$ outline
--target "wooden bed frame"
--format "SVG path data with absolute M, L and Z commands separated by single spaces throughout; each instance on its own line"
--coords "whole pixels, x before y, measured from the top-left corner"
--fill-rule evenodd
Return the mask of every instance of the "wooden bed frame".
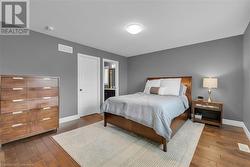
M 141 124 L 125 118 L 124 117 L 105 112 L 104 115 L 104 126 L 106 127 L 108 123 L 112 124 L 121 128 L 150 139 L 161 144 L 163 144 L 163 151 L 166 152 L 167 150 L 167 143 L 168 141 L 163 137 L 157 134 L 152 128 L 145 126 Z M 190 107 L 182 114 L 174 119 L 171 124 L 171 128 L 173 132 L 171 137 L 173 137 L 180 127 L 185 123 L 188 118 L 190 118 L 191 112 L 192 89 L 192 77 L 190 76 L 185 76 L 183 77 L 157 77 L 147 78 L 147 80 L 161 79 L 174 78 L 181 78 L 181 83 L 187 86 L 186 96 L 188 97 Z

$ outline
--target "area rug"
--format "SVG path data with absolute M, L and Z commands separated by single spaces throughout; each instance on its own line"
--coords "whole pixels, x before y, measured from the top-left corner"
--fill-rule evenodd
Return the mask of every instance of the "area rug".
M 109 125 L 105 128 L 102 121 L 91 125 L 53 136 L 56 142 L 77 162 L 84 167 L 164 167 L 188 167 L 191 161 L 204 126 L 204 124 L 194 123 L 188 120 L 179 130 L 170 141 L 167 145 L 167 152 L 163 152 L 160 145 L 151 141 L 128 132 L 114 126 Z

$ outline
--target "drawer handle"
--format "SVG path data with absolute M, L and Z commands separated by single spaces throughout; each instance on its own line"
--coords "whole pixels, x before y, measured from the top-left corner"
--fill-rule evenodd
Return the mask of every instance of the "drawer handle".
M 11 90 L 15 91 L 19 90 L 23 90 L 23 88 L 14 88 Z
M 42 121 L 50 120 L 52 118 L 47 117 L 49 118 L 43 118 Z
M 15 111 L 17 112 L 12 112 L 13 115 L 20 114 L 24 113 L 22 112 L 24 111 Z
M 195 105 L 199 107 L 210 108 L 219 109 L 219 107 L 210 105 L 207 105 L 197 104 Z
M 21 77 L 14 77 L 11 79 L 18 80 L 23 80 L 25 78 Z
M 50 107 L 47 107 L 43 108 L 43 110 L 48 110 L 52 108 Z
M 208 105 L 207 107 L 210 108 L 219 109 L 219 107 L 215 106 Z
M 43 87 L 43 89 L 51 89 L 51 87 Z
M 50 80 L 50 78 L 43 78 L 43 80 Z
M 17 100 L 12 100 L 12 102 L 21 102 L 25 100 L 23 99 L 15 99 Z
M 51 97 L 43 97 L 43 99 L 51 99 Z
M 14 127 L 12 128 L 22 126 L 25 124 L 20 123 L 19 124 L 15 124 L 10 127 Z

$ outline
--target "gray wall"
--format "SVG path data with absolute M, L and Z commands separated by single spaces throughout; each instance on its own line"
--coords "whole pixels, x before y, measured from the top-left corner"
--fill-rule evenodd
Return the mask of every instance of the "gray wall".
M 250 102 L 250 91 L 249 87 L 250 85 L 250 24 L 249 24 L 247 29 L 245 32 L 243 42 L 243 57 L 244 67 L 243 65 L 244 73 L 244 105 L 243 116 L 243 120 L 248 129 L 250 130 L 250 105 L 249 100 Z
M 194 98 L 200 95 L 207 97 L 207 90 L 202 87 L 202 77 L 209 76 L 219 77 L 219 88 L 213 91 L 212 96 L 216 99 L 223 101 L 225 103 L 224 118 L 242 121 L 242 117 L 243 103 L 242 104 L 243 96 L 242 97 L 243 89 L 243 72 L 242 65 L 243 67 L 242 44 L 242 36 L 233 37 L 209 42 L 207 42 L 188 46 L 172 49 L 136 56 L 128 58 L 128 92 L 132 93 L 143 90 L 146 78 L 152 76 L 183 76 L 188 75 L 193 76 L 193 96 Z
M 61 110 L 60 117 L 64 117 L 73 115 L 77 114 L 77 53 L 79 52 L 85 54 L 103 58 L 111 59 L 119 61 L 119 68 L 120 76 L 119 80 L 120 86 L 120 94 L 127 94 L 127 59 L 123 57 L 110 53 L 75 43 L 36 32 L 32 32 L 27 36 L 0 36 L 0 70 L 1 74 L 28 74 L 39 75 L 60 76 L 61 80 Z M 57 47 L 58 43 L 59 43 L 75 47 L 74 48 L 74 54 L 70 54 L 57 51 Z M 102 67 L 102 61 L 101 64 Z M 102 91 L 102 85 L 101 88 Z
M 250 130 L 250 121 L 249 102 L 246 100 L 249 99 L 250 93 L 247 87 L 250 83 L 250 71 L 249 66 L 250 62 L 249 39 L 249 25 L 244 37 L 244 57 L 245 91 L 243 88 L 243 55 L 242 51 L 243 41 L 243 37 L 239 36 L 203 43 L 172 49 L 152 53 L 128 58 L 123 57 L 110 53 L 75 43 L 36 32 L 31 32 L 30 36 L 0 36 L 0 74 L 27 74 L 42 75 L 61 76 L 61 117 L 73 115 L 77 114 L 77 58 L 76 54 L 79 52 L 85 54 L 119 61 L 120 73 L 120 94 L 127 94 L 127 82 L 128 84 L 128 92 L 132 93 L 143 90 L 146 78 L 152 76 L 168 76 L 193 75 L 193 97 L 200 95 L 207 97 L 207 90 L 202 88 L 202 77 L 207 76 L 217 76 L 219 79 L 219 88 L 212 93 L 214 98 L 225 102 L 225 107 L 224 118 L 236 120 L 240 120 L 244 117 L 244 121 Z M 74 47 L 74 54 L 61 53 L 57 51 L 57 45 L 59 42 Z M 245 92 L 244 116 L 243 113 L 243 89 Z

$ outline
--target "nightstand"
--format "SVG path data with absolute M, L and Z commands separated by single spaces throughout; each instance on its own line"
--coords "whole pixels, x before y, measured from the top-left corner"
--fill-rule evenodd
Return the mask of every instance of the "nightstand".
M 193 100 L 192 103 L 192 118 L 193 122 L 198 122 L 213 125 L 221 127 L 222 123 L 223 105 L 223 104 L 224 103 L 215 101 L 209 102 L 205 100 Z

